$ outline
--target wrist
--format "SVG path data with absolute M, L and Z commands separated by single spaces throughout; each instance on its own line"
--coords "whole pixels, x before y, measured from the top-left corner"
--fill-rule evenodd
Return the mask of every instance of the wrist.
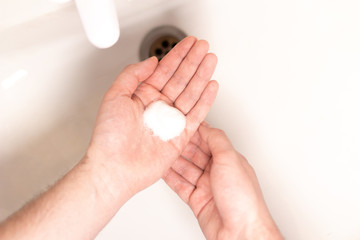
M 276 225 L 270 215 L 266 216 L 258 217 L 257 219 L 249 220 L 242 219 L 242 222 L 234 225 L 231 227 L 223 229 L 218 235 L 216 239 L 221 240 L 278 240 L 282 240 L 284 239 Z M 248 223 L 244 224 L 244 221 Z
M 122 205 L 134 195 L 135 195 L 137 191 L 134 183 L 132 183 L 125 168 L 119 164 L 113 161 L 110 161 L 98 155 L 97 157 L 87 155 L 79 162 L 79 167 L 88 172 L 90 177 L 89 178 L 89 183 L 93 188 L 96 194 L 96 198 L 104 202 L 110 206 L 114 204 Z
M 251 220 L 246 230 L 245 235 L 245 239 L 254 239 L 258 240 L 279 239 L 279 240 L 283 239 L 283 238 L 280 232 L 270 214 L 268 211 L 264 211 L 262 215 L 257 217 L 252 221 Z

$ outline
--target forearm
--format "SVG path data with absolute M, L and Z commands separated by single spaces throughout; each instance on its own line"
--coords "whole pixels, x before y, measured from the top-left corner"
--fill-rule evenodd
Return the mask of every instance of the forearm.
M 126 180 L 121 180 L 121 169 L 117 167 L 109 167 L 104 165 L 99 161 L 95 161 L 85 158 L 78 163 L 71 171 L 60 180 L 50 189 L 39 197 L 31 202 L 0 225 L 0 239 L 93 239 L 97 234 L 114 215 L 117 211 L 133 194 L 128 187 Z

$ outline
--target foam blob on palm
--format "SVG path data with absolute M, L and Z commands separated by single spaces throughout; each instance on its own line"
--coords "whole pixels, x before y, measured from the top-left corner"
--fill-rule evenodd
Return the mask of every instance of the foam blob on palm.
M 145 126 L 152 130 L 153 134 L 159 138 L 164 141 L 168 141 L 178 136 L 182 133 L 185 128 L 186 124 L 186 117 L 176 108 L 170 106 L 163 101 L 159 100 L 152 103 L 148 106 L 144 112 L 144 120 Z

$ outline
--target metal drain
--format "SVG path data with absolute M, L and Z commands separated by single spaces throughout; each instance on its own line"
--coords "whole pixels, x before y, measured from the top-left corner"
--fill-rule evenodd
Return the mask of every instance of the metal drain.
M 147 34 L 142 42 L 140 49 L 140 60 L 144 60 L 150 57 L 155 56 L 160 60 L 180 41 L 187 36 L 184 32 L 177 28 L 172 26 L 162 26 L 156 28 L 152 30 Z

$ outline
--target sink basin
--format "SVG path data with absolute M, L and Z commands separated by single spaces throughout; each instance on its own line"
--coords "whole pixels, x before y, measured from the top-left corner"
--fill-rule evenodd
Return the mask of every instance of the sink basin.
M 82 158 L 89 142 L 97 111 L 104 93 L 123 67 L 138 60 L 141 41 L 150 30 L 160 25 L 174 25 L 187 33 L 210 41 L 211 50 L 218 55 L 219 63 L 214 78 L 220 82 L 220 93 L 208 117 L 208 121 L 214 126 L 225 130 L 236 148 L 245 155 L 256 170 L 269 208 L 283 234 L 289 239 L 359 239 L 360 206 L 360 149 L 360 107 L 360 71 L 360 30 L 357 25 L 360 19 L 358 2 L 336 0 L 324 5 L 320 0 L 304 1 L 281 1 L 222 2 L 213 0 L 186 1 L 142 0 L 117 1 L 121 30 L 120 42 L 106 50 L 98 50 L 88 42 L 73 3 L 58 4 L 36 0 L 20 9 L 16 7 L 24 0 L 7 0 L 0 3 L 0 75 L 0 220 L 4 219 L 57 180 Z M 189 209 L 161 180 L 129 201 L 99 235 L 96 239 L 204 239 L 195 219 Z

